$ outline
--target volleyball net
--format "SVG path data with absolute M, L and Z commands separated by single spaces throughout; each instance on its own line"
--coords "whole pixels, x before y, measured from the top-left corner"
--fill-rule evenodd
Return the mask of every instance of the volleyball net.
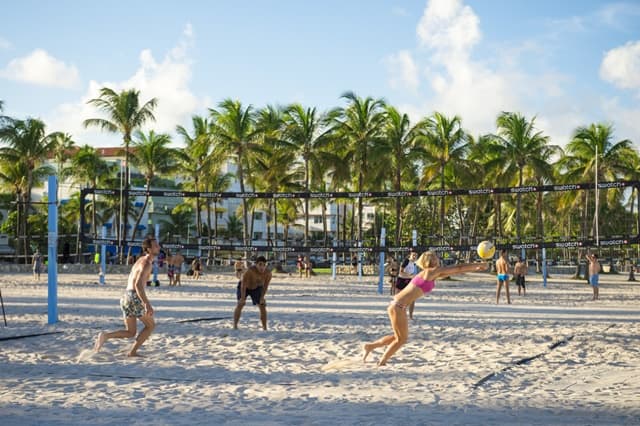
M 514 241 L 514 237 L 499 237 L 488 235 L 446 237 L 436 236 L 431 243 L 414 237 L 416 231 L 428 235 L 433 233 L 425 230 L 415 230 L 413 240 L 407 244 L 395 245 L 384 244 L 378 236 L 368 241 L 358 242 L 340 240 L 333 236 L 328 244 L 316 245 L 293 244 L 276 239 L 268 242 L 251 239 L 249 244 L 225 242 L 222 238 L 213 239 L 203 236 L 195 238 L 180 236 L 175 238 L 171 233 L 156 235 L 161 239 L 163 248 L 185 251 L 275 254 L 296 253 L 318 255 L 333 253 L 386 253 L 429 250 L 439 252 L 458 252 L 475 251 L 478 242 L 487 239 L 493 241 L 497 249 L 515 250 L 558 249 L 589 247 L 609 247 L 639 244 L 639 233 L 630 231 L 636 226 L 631 224 L 627 233 L 615 235 L 539 239 L 528 237 Z M 111 247 L 139 247 L 144 235 L 158 232 L 146 224 L 138 224 L 137 236 L 132 238 L 133 231 L 129 230 L 126 238 L 118 237 L 112 232 L 103 233 L 98 237 L 87 232 L 88 228 L 86 208 L 89 196 L 125 200 L 137 200 L 133 204 L 141 204 L 143 199 L 167 199 L 174 200 L 168 204 L 176 205 L 181 200 L 195 198 L 209 204 L 226 199 L 236 200 L 239 205 L 244 200 L 308 199 L 335 202 L 342 199 L 369 199 L 419 197 L 485 196 L 559 192 L 592 190 L 605 191 L 622 191 L 638 189 L 640 181 L 614 181 L 610 182 L 569 184 L 489 188 L 397 191 L 335 192 L 196 192 L 171 190 L 83 189 L 81 194 L 80 217 L 83 241 L 87 244 L 104 245 Z M 150 216 L 158 213 L 156 208 Z

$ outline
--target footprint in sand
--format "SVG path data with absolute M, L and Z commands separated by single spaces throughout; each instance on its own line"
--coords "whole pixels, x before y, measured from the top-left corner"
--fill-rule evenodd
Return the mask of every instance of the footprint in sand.
M 364 363 L 361 358 L 354 358 L 350 359 L 344 359 L 340 360 L 332 361 L 321 367 L 321 371 L 341 370 L 358 367 L 359 366 L 363 366 Z
M 76 360 L 76 363 L 85 362 L 92 358 L 93 358 L 96 352 L 90 349 L 86 349 L 81 351 Z

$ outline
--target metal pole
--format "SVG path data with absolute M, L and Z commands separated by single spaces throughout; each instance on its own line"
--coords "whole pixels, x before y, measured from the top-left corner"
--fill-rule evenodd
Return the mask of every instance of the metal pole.
M 157 256 L 154 258 L 152 270 L 153 268 L 153 280 L 154 284 L 158 282 L 157 275 L 158 277 L 158 261 Z M 156 240 L 160 241 L 159 240 L 160 227 L 159 224 L 155 224 L 154 227 L 154 233 Z
M 100 266 L 99 281 L 101 285 L 105 285 L 106 263 L 106 242 L 101 245 L 100 260 Z M 102 231 L 102 238 L 106 240 L 107 234 L 107 227 L 103 224 Z
M 363 254 L 360 250 L 357 253 L 357 265 L 358 275 L 359 281 L 362 281 L 363 272 L 363 268 L 362 261 Z M 357 247 L 360 248 L 362 247 L 362 242 L 358 241 Z
M 379 274 L 378 293 L 383 295 L 384 275 L 385 253 L 382 249 L 380 253 L 379 268 Z M 382 226 L 380 237 L 380 246 L 385 248 L 386 233 L 386 229 Z
M 0 304 L 2 305 L 2 309 L 4 321 L 5 328 L 7 326 L 7 322 L 6 317 L 4 305 L 2 296 L 1 289 L 0 290 Z
M 48 177 L 48 193 L 49 197 L 48 208 L 48 324 L 55 324 L 58 320 L 57 293 L 57 251 L 58 229 L 57 186 L 57 177 L 53 175 Z
M 123 244 L 122 244 L 124 228 L 123 219 L 123 179 L 124 175 L 123 170 L 123 160 L 121 160 L 120 165 L 120 218 L 118 226 L 119 226 L 118 241 L 118 250 L 119 260 L 122 265 L 123 259 Z
M 595 209 L 595 222 L 596 246 L 599 246 L 599 217 L 598 213 L 599 207 L 599 200 L 598 177 L 598 147 L 596 143 L 595 152 Z
M 337 263 L 337 254 L 335 250 L 334 250 L 332 254 L 332 280 L 336 281 Z M 334 238 L 333 243 L 334 248 L 337 247 L 337 240 L 335 239 Z
M 542 251 L 542 267 L 543 283 L 543 287 L 546 288 L 547 286 L 547 269 L 546 254 L 546 250 L 543 246 Z

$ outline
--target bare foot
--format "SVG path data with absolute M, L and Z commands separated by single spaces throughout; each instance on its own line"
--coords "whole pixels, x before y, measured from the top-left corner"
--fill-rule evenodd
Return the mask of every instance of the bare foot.
M 94 349 L 95 352 L 98 352 L 101 348 L 106 340 L 106 333 L 102 332 L 100 332 L 97 337 L 95 342 Z
M 382 360 L 378 362 L 377 365 L 379 367 L 381 367 L 386 365 L 386 361 L 382 361 Z
M 130 352 L 126 355 L 129 357 L 144 357 L 144 355 L 142 355 L 136 352 Z
M 364 344 L 363 347 L 363 362 L 366 362 L 366 359 L 373 349 L 372 345 L 368 344 Z

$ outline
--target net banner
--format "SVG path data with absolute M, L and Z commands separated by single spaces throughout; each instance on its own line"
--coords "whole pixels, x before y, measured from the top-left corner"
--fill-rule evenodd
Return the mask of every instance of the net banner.
M 389 198 L 408 197 L 482 195 L 572 191 L 595 189 L 595 183 L 580 183 L 576 184 L 529 186 L 494 188 L 462 189 L 427 190 L 401 191 L 334 192 L 313 193 L 309 192 L 205 192 L 153 190 L 101 189 L 86 188 L 82 190 L 82 198 L 89 194 L 112 195 L 145 196 L 158 197 L 211 198 L 215 199 L 232 198 L 248 199 L 255 198 L 262 198 L 281 199 L 288 198 L 293 199 L 297 198 L 304 199 L 367 198 Z M 611 189 L 616 188 L 620 189 L 640 185 L 639 181 L 615 181 L 598 183 L 598 189 Z
M 161 243 L 162 248 L 177 250 L 198 250 L 205 251 L 209 250 L 235 252 L 286 253 L 301 253 L 318 254 L 341 253 L 378 253 L 382 252 L 389 253 L 406 252 L 413 250 L 420 252 L 426 251 L 443 252 L 458 252 L 475 251 L 477 244 L 452 245 L 383 246 L 354 247 L 356 246 L 334 247 L 308 246 L 289 246 L 285 247 L 277 246 L 255 245 L 211 244 L 205 245 L 173 243 Z M 512 251 L 524 249 L 559 248 L 575 248 L 621 246 L 637 244 L 640 239 L 637 235 L 632 237 L 601 239 L 597 241 L 593 239 L 589 239 L 553 241 L 544 241 L 521 243 L 495 243 L 497 251 L 504 249 Z M 88 239 L 89 244 L 118 246 L 118 241 L 114 239 Z M 141 246 L 141 241 L 127 241 L 125 245 Z

